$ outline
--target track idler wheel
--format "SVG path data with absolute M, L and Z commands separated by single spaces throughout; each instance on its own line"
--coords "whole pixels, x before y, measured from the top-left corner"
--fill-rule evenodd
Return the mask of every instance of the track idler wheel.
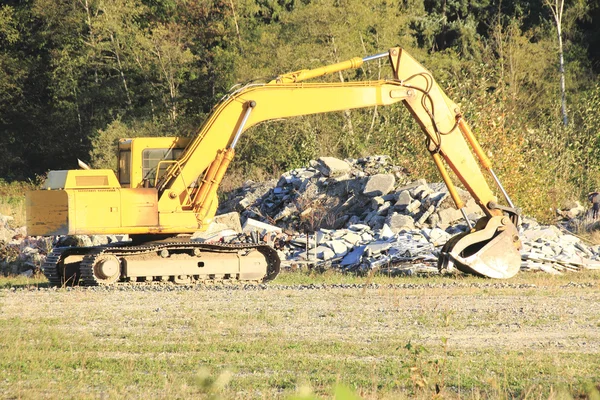
M 438 264 L 440 270 L 451 270 L 453 266 L 463 272 L 498 279 L 507 279 L 513 277 L 519 271 L 521 263 L 521 256 L 519 251 L 522 246 L 519 238 L 517 229 L 508 217 L 495 216 L 493 217 L 484 217 L 478 221 L 473 231 L 457 235 L 449 240 L 442 248 Z
M 103 254 L 98 257 L 95 261 L 93 267 L 93 273 L 94 277 L 98 283 L 105 284 L 111 284 L 116 282 L 119 280 L 121 273 L 121 269 L 120 260 L 116 257 L 112 255 L 107 254 Z

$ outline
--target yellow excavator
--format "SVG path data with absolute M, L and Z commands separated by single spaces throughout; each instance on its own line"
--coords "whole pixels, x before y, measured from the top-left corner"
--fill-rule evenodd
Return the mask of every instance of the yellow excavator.
M 275 250 L 267 245 L 253 244 L 228 245 L 199 243 L 189 240 L 189 234 L 207 229 L 217 211 L 217 191 L 232 158 L 241 134 L 251 127 L 266 120 L 376 106 L 386 106 L 402 101 L 418 122 L 426 136 L 428 149 L 458 209 L 462 210 L 470 230 L 454 237 L 441 249 L 439 268 L 456 267 L 462 271 L 492 278 L 510 278 L 519 271 L 521 243 L 517 232 L 518 212 L 492 170 L 490 161 L 479 145 L 456 104 L 447 97 L 427 70 L 403 49 L 398 47 L 384 53 L 350 60 L 314 69 L 297 71 L 281 75 L 269 82 L 250 84 L 230 93 L 217 104 L 193 138 L 146 138 L 122 139 L 119 144 L 118 175 L 111 170 L 86 169 L 50 171 L 43 188 L 27 194 L 27 229 L 30 236 L 129 234 L 133 242 L 91 247 L 56 247 L 41 268 L 51 284 L 110 285 L 126 283 L 172 282 L 183 284 L 202 282 L 258 282 L 274 279 L 280 270 L 280 260 Z M 361 67 L 364 62 L 388 57 L 394 78 L 374 81 L 327 83 L 305 83 L 309 79 Z M 463 204 L 445 166 L 452 170 L 486 215 L 472 227 L 466 217 Z M 508 205 L 499 205 L 482 171 L 493 177 Z

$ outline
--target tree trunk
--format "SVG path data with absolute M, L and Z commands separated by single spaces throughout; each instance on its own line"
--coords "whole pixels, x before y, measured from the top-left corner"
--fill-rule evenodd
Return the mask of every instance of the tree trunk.
M 560 78 L 561 100 L 561 105 L 562 117 L 564 126 L 568 126 L 568 119 L 566 107 L 566 95 L 565 72 L 562 37 L 560 25 L 557 30 L 558 34 L 559 54 L 559 66 Z

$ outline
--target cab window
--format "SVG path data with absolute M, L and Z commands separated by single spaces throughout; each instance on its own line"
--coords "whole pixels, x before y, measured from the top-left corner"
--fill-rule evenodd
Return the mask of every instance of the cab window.
M 150 187 L 154 186 L 157 175 L 157 167 L 160 161 L 165 160 L 177 160 L 181 155 L 184 149 L 145 149 L 142 153 L 142 175 L 144 180 L 147 180 Z M 162 163 L 158 172 L 158 178 L 162 177 L 169 165 L 169 163 Z
M 131 150 L 121 150 L 119 153 L 118 176 L 120 184 L 124 187 L 129 187 L 131 182 Z

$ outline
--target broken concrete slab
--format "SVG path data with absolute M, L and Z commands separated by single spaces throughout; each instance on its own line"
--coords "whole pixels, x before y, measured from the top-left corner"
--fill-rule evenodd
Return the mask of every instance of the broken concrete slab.
M 454 208 L 447 208 L 442 210 L 436 211 L 439 218 L 439 223 L 442 225 L 450 225 L 456 222 L 464 219 L 462 213 L 458 210 Z
M 382 196 L 386 195 L 394 188 L 395 184 L 395 178 L 393 174 L 376 174 L 369 178 L 365 187 L 363 194 L 370 197 Z
M 345 255 L 348 251 L 348 246 L 346 241 L 340 239 L 336 239 L 334 240 L 328 241 L 324 244 L 333 250 L 336 256 L 341 256 Z
M 341 266 L 344 267 L 356 265 L 360 263 L 363 255 L 365 252 L 366 246 L 362 245 L 361 246 L 357 246 L 351 251 L 344 256 L 340 263 Z
M 257 231 L 262 234 L 269 232 L 280 233 L 282 232 L 282 229 L 276 226 L 269 224 L 250 218 L 248 218 L 245 222 L 242 229 L 243 232 L 246 233 L 254 231 Z
M 242 232 L 242 228 L 240 220 L 239 212 L 231 212 L 219 215 L 218 215 L 213 218 L 213 222 L 216 224 L 222 224 L 228 229 L 234 230 L 235 232 L 240 233 Z
M 351 166 L 345 161 L 337 158 L 331 157 L 320 157 L 315 167 L 320 172 L 327 177 L 338 177 L 348 173 L 351 169 Z
M 414 221 L 410 216 L 403 215 L 395 213 L 386 219 L 386 223 L 395 234 L 403 230 L 411 230 L 415 228 Z
M 404 190 L 399 193 L 398 199 L 395 204 L 394 207 L 397 211 L 402 211 L 406 210 L 408 206 L 412 203 L 413 200 L 408 190 Z
M 353 245 L 355 245 L 359 243 L 362 239 L 361 235 L 354 232 L 349 232 L 343 236 L 343 239 L 349 243 Z

